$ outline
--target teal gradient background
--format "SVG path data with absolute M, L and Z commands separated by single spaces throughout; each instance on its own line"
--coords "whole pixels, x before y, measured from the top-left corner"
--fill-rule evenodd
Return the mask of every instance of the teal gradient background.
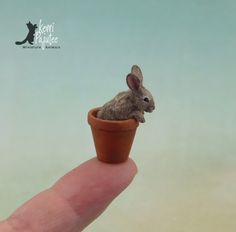
M 90 225 L 85 231 L 140 232 L 147 231 L 170 232 L 197 232 L 201 231 L 228 232 L 236 232 L 236 169 L 235 124 L 236 112 L 235 105 L 236 71 L 235 67 L 236 53 L 236 2 L 232 0 L 195 0 L 104 1 L 25 1 L 1 1 L 0 14 L 1 35 L 0 52 L 0 203 L 0 218 L 5 218 L 25 201 L 37 193 L 48 187 L 66 172 L 95 155 L 95 151 L 86 116 L 89 109 L 103 104 L 119 92 L 127 89 L 125 77 L 133 64 L 139 64 L 143 71 L 145 86 L 153 93 L 157 108 L 152 114 L 146 114 L 146 123 L 139 126 L 130 156 L 137 162 L 139 172 L 133 183 L 108 209 L 98 220 Z M 26 22 L 38 23 L 41 18 L 46 25 L 55 22 L 55 33 L 59 38 L 60 49 L 49 50 L 27 49 L 14 45 L 15 41 L 24 39 L 27 32 Z

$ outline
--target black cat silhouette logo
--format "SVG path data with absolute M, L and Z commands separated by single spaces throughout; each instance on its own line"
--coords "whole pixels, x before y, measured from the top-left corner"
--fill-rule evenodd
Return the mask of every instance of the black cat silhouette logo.
M 35 24 L 33 25 L 30 21 L 26 24 L 27 26 L 29 31 L 26 37 L 23 41 L 16 41 L 15 44 L 17 45 L 21 45 L 27 42 L 27 40 L 29 44 L 33 45 L 34 41 L 35 30 L 39 27 L 37 27 L 37 24 Z

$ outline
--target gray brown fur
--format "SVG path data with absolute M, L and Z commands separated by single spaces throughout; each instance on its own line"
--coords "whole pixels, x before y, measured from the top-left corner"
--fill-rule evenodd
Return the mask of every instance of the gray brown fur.
M 136 65 L 133 65 L 131 71 L 131 73 L 127 75 L 126 81 L 128 86 L 130 90 L 118 93 L 114 98 L 102 106 L 101 110 L 98 111 L 97 116 L 98 118 L 106 120 L 124 120 L 128 119 L 133 118 L 142 123 L 145 122 L 144 116 L 144 112 L 152 112 L 155 108 L 155 104 L 153 98 L 151 94 L 143 85 L 143 76 L 140 68 Z

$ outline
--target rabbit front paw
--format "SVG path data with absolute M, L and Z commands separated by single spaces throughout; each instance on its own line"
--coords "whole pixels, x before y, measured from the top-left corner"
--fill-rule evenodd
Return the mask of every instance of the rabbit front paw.
M 142 118 L 138 118 L 140 119 L 138 120 L 140 123 L 144 123 L 145 122 L 145 118 L 144 117 L 140 117 Z
M 132 115 L 135 120 L 141 123 L 144 123 L 145 121 L 144 115 L 141 113 L 137 113 Z

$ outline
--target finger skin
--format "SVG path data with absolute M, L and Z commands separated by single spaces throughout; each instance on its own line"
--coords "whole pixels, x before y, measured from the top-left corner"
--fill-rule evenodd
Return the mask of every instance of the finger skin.
M 122 192 L 131 182 L 137 171 L 135 163 L 131 160 L 125 162 L 120 164 L 107 164 L 99 161 L 95 158 L 93 158 L 68 173 L 60 179 L 50 188 L 42 192 L 31 199 L 18 209 L 5 221 L 0 224 L 0 232 L 16 232 L 14 231 L 23 232 L 75 232 L 82 231 L 86 226 L 100 215 L 114 198 Z

